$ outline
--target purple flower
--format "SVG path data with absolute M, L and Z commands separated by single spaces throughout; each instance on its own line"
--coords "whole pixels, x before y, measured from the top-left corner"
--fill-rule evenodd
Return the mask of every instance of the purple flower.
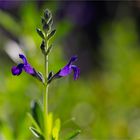
M 77 56 L 72 56 L 70 60 L 66 66 L 65 66 L 61 69 L 48 80 L 48 84 L 49 83 L 54 79 L 57 78 L 64 77 L 72 73 L 73 70 L 74 73 L 74 80 L 77 80 L 79 76 L 80 71 L 78 67 L 76 65 L 72 65 L 73 62 L 77 60 Z
M 26 73 L 27 73 L 34 76 L 36 73 L 35 69 L 32 67 L 30 65 L 27 61 L 26 57 L 22 54 L 19 54 L 19 56 L 22 60 L 24 62 L 17 65 L 18 66 L 13 66 L 11 70 L 13 75 L 17 75 L 17 76 L 21 74 L 23 69 Z
M 23 70 L 27 73 L 33 76 L 42 82 L 44 82 L 44 79 L 41 73 L 37 72 L 36 71 L 28 62 L 26 58 L 23 54 L 19 54 L 19 56 L 22 60 L 24 62 L 17 65 L 18 66 L 13 66 L 11 70 L 11 71 L 13 75 L 17 75 L 17 76 L 21 74 Z

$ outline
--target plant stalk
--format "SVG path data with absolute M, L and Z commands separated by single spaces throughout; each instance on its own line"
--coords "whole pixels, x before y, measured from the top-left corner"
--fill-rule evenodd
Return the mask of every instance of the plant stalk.
M 43 101 L 44 99 L 44 130 L 45 140 L 50 140 L 50 137 L 48 131 L 48 89 L 49 85 L 47 84 L 48 70 L 48 55 L 44 55 L 45 63 L 45 86 L 44 97 Z M 48 41 L 46 40 L 45 39 L 46 43 L 46 49 L 48 49 Z

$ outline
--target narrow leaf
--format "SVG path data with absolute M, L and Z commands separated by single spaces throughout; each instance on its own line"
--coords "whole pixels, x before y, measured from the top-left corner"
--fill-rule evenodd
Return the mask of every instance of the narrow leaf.
M 53 114 L 51 113 L 49 113 L 48 118 L 48 124 L 47 122 L 48 130 L 48 134 L 51 135 L 52 133 L 53 120 Z
M 42 39 L 45 39 L 45 36 L 43 32 L 38 28 L 36 30 L 39 35 Z
M 28 113 L 28 117 L 29 117 L 32 124 L 37 130 L 41 132 L 41 130 L 37 123 L 33 117 L 30 113 Z
M 46 54 L 47 51 L 45 45 L 45 41 L 43 39 L 42 42 L 40 46 L 41 49 L 43 54 Z
M 35 128 L 31 127 L 29 127 L 29 128 L 33 134 L 37 137 L 40 137 L 40 135 Z
M 79 130 L 76 130 L 70 133 L 65 139 L 66 140 L 71 140 L 81 133 L 81 130 L 77 129 Z
M 56 32 L 56 29 L 52 30 L 50 34 L 49 34 L 47 38 L 48 40 L 52 37 L 53 37 Z
M 39 138 L 43 139 L 43 135 L 36 129 L 33 127 L 29 127 L 29 128 L 34 135 L 35 136 L 38 138 Z
M 55 124 L 53 129 L 52 134 L 54 140 L 58 140 L 59 138 L 59 133 L 61 125 L 61 122 L 59 118 L 57 120 L 56 118 Z
M 43 112 L 41 107 L 40 104 L 35 101 L 33 101 L 31 105 L 32 113 L 32 115 L 35 120 L 40 128 L 43 130 Z

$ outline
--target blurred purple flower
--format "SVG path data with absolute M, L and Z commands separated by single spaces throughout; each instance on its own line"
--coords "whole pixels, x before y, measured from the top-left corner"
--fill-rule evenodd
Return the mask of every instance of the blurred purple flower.
M 12 13 L 15 12 L 13 9 L 17 9 L 18 11 L 18 9 L 22 4 L 23 2 L 24 4 L 24 1 L 10 0 L 0 0 L 0 9 L 9 10 L 13 10 Z
M 67 76 L 70 74 L 71 74 L 72 70 L 74 73 L 74 80 L 77 80 L 79 76 L 80 72 L 79 68 L 75 65 L 72 65 L 73 62 L 77 60 L 77 56 L 72 56 L 70 60 L 66 66 L 65 66 L 61 69 L 54 75 L 53 75 L 49 81 L 47 82 L 50 83 L 53 79 Z
M 73 22 L 77 24 L 79 27 L 79 25 L 84 26 L 90 23 L 95 17 L 95 9 L 93 4 L 92 3 L 88 3 L 85 1 L 69 1 L 68 3 L 67 1 L 65 12 L 66 16 Z
M 36 72 L 34 68 L 32 67 L 31 66 L 27 61 L 26 57 L 22 54 L 19 54 L 19 56 L 22 60 L 24 62 L 17 65 L 18 66 L 13 66 L 11 70 L 13 75 L 17 75 L 17 76 L 21 74 L 23 69 L 26 73 L 27 73 L 34 76 L 36 75 Z

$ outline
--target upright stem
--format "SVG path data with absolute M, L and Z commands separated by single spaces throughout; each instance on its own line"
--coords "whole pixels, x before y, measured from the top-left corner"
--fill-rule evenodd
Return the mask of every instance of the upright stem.
M 50 138 L 48 131 L 48 86 L 47 82 L 48 72 L 48 55 L 44 55 L 45 63 L 45 85 L 44 98 L 43 97 L 44 103 L 44 125 L 45 135 L 44 133 L 45 137 L 45 140 L 49 140 Z M 48 43 L 46 39 L 46 49 L 48 49 Z

